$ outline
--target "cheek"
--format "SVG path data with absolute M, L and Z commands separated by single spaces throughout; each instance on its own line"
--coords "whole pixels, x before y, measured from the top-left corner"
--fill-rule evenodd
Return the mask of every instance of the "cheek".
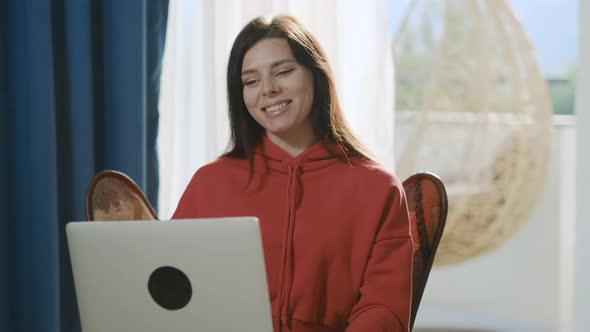
M 313 105 L 314 93 L 314 84 L 312 76 L 311 78 L 311 73 L 306 73 L 302 79 L 301 82 L 302 83 L 299 87 L 299 92 L 303 97 L 304 95 L 304 101 L 305 107 L 311 109 L 312 103 Z
M 244 89 L 243 92 L 243 96 L 244 102 L 249 111 L 256 106 L 256 100 L 257 102 L 256 94 L 251 90 L 253 89 Z
M 314 97 L 314 93 L 313 86 L 310 90 L 309 88 L 308 95 L 308 100 L 309 106 L 311 109 L 312 102 L 313 104 Z
M 304 96 L 304 107 L 310 111 L 313 103 L 314 95 L 313 87 L 305 86 L 300 90 L 300 95 Z

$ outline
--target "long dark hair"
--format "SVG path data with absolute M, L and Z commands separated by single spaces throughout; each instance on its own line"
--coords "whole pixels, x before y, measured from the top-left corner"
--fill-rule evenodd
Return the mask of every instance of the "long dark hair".
M 315 38 L 303 25 L 294 18 L 289 16 L 278 16 L 269 21 L 261 17 L 251 20 L 240 32 L 236 38 L 232 47 L 228 64 L 227 79 L 228 100 L 231 135 L 227 151 L 223 156 L 238 158 L 249 159 L 251 167 L 253 150 L 260 141 L 264 130 L 249 113 L 243 99 L 243 84 L 241 78 L 242 64 L 245 53 L 256 43 L 265 38 L 283 38 L 288 42 L 296 60 L 302 65 L 311 70 L 314 83 L 314 97 L 310 114 L 312 127 L 317 138 L 327 138 L 339 145 L 341 151 L 331 151 L 334 155 L 347 160 L 349 156 L 359 156 L 369 160 L 374 160 L 366 149 L 352 133 L 345 121 L 335 89 L 333 75 L 324 52 Z

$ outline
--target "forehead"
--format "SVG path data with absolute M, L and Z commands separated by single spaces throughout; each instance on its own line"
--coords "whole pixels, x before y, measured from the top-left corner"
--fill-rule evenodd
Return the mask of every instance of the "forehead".
M 242 70 L 255 69 L 259 67 L 270 66 L 274 62 L 288 59 L 295 60 L 291 49 L 286 39 L 280 38 L 264 38 L 256 43 L 245 53 L 242 65 Z

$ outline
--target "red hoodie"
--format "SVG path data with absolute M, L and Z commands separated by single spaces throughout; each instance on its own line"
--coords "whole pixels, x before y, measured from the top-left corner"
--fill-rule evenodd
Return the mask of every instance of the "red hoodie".
M 192 218 L 246 216 L 257 216 L 260 222 L 271 302 L 274 330 L 299 332 L 342 331 L 352 332 L 409 331 L 411 296 L 412 241 L 410 235 L 408 209 L 402 185 L 396 177 L 380 168 L 358 158 L 351 158 L 351 164 L 341 161 L 328 152 L 321 143 L 314 144 L 294 158 L 263 136 L 262 142 L 255 151 L 253 176 L 249 184 L 249 160 L 223 157 L 201 168 L 196 172 L 181 198 L 173 218 Z M 335 152 L 340 150 L 332 143 Z

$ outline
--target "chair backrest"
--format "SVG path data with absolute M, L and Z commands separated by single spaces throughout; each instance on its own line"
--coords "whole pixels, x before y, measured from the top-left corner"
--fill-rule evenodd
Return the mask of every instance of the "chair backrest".
M 133 180 L 123 173 L 111 170 L 105 170 L 95 175 L 90 182 L 86 195 L 86 212 L 87 220 L 92 221 L 96 220 L 105 221 L 136 220 L 157 220 L 158 216 L 144 195 L 142 191 Z
M 413 328 L 414 323 L 418 309 L 428 278 L 431 269 L 438 245 L 442 236 L 445 224 L 447 213 L 447 197 L 445 188 L 443 183 L 438 176 L 431 173 L 418 173 L 413 175 L 404 181 L 403 185 L 406 195 L 410 213 L 411 229 L 414 245 L 413 284 L 412 296 L 411 329 Z

